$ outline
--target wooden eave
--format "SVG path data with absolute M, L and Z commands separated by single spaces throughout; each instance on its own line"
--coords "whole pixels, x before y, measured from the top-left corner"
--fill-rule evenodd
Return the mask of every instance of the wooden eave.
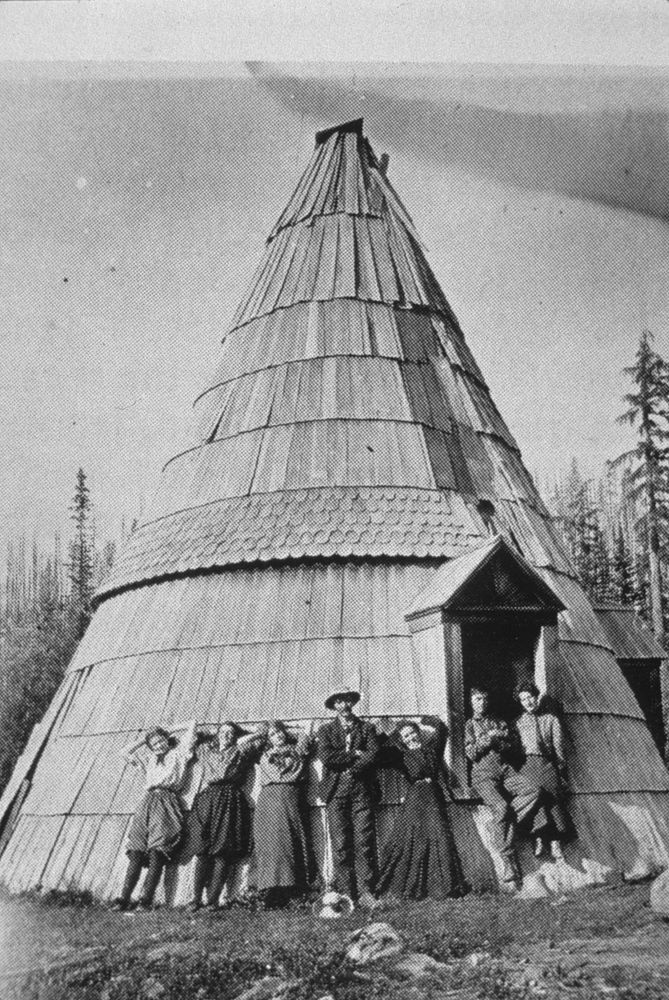
M 632 606 L 626 605 L 610 605 L 594 606 L 595 613 L 610 643 L 617 661 L 659 661 L 667 658 L 667 652 L 658 642 L 650 628 L 643 623 Z

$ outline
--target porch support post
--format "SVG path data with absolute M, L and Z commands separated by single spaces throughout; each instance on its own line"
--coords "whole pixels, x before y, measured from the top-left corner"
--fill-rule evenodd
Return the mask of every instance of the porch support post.
M 443 641 L 445 653 L 446 701 L 448 716 L 446 720 L 449 729 L 449 739 L 447 745 L 446 759 L 461 788 L 467 788 L 466 762 L 464 746 L 465 712 L 461 625 L 446 618 L 443 623 Z
M 541 628 L 535 656 L 535 677 L 538 687 L 547 694 L 554 696 L 558 695 L 557 686 L 559 647 L 558 642 L 558 630 L 556 622 L 549 624 L 544 624 Z
M 466 766 L 464 752 L 464 722 L 465 714 L 462 667 L 462 645 L 460 625 L 446 619 L 441 611 L 433 611 L 411 618 L 408 622 L 412 637 L 412 648 L 421 700 L 420 708 L 424 714 L 438 715 L 448 726 L 449 734 L 445 756 L 446 762 L 462 788 L 467 787 Z

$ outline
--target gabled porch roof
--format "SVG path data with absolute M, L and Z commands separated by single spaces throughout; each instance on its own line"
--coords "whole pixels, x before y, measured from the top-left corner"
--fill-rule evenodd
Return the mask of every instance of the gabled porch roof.
M 476 606 L 475 583 L 486 574 L 486 569 L 498 569 L 496 581 L 492 576 L 487 582 L 489 591 L 491 586 L 502 607 L 533 608 L 558 612 L 564 610 L 565 606 L 552 588 L 544 581 L 504 535 L 498 534 L 485 543 L 447 562 L 436 571 L 433 580 L 416 598 L 406 613 L 405 618 L 409 620 L 437 610 L 453 610 L 459 605 Z M 511 576 L 513 594 L 508 590 Z M 478 601 L 481 608 L 484 602 Z

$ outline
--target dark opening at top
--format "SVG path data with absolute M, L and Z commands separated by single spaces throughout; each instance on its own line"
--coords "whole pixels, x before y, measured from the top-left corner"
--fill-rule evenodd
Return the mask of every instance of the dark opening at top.
M 354 120 L 322 130 L 316 133 L 316 146 L 323 144 L 331 136 L 336 133 L 357 133 L 361 138 L 363 133 L 363 119 L 359 118 Z

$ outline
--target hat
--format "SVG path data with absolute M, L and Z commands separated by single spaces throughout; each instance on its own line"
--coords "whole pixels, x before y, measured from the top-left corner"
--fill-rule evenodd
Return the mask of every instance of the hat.
M 344 698 L 349 699 L 353 705 L 357 704 L 360 700 L 361 697 L 359 692 L 348 690 L 338 690 L 330 693 L 324 703 L 325 707 L 330 710 L 334 709 L 334 704 L 336 700 Z

